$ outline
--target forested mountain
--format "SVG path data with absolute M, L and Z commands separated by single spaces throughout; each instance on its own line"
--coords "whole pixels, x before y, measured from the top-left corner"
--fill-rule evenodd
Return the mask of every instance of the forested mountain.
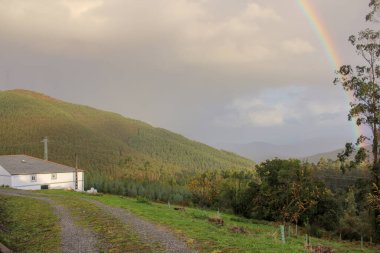
M 124 117 L 118 114 L 95 109 L 85 106 L 68 103 L 35 92 L 23 90 L 0 91 L 0 154 L 18 154 L 22 153 L 38 157 L 43 157 L 43 145 L 41 141 L 44 136 L 49 136 L 49 160 L 73 166 L 75 165 L 75 154 L 78 154 L 80 168 L 85 169 L 89 179 L 100 176 L 108 178 L 130 178 L 147 181 L 157 181 L 182 180 L 185 175 L 193 175 L 194 173 L 208 170 L 253 168 L 254 162 L 231 153 L 215 149 L 201 143 L 187 139 L 182 136 L 160 128 L 155 128 L 143 122 Z

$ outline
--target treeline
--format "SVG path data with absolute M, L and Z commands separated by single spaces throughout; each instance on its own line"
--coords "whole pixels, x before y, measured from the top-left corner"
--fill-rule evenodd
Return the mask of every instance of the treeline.
M 191 199 L 191 192 L 187 190 L 187 188 L 179 185 L 172 182 L 158 182 L 140 181 L 131 179 L 117 180 L 111 180 L 101 176 L 86 176 L 85 185 L 85 189 L 90 189 L 92 186 L 100 192 L 120 195 L 132 197 L 144 197 L 152 201 L 170 203 L 174 203 L 188 206 L 192 204 Z
M 185 176 L 182 181 L 170 180 L 151 180 L 147 178 L 140 180 L 128 178 L 113 180 L 104 176 L 87 176 L 86 181 L 87 188 L 94 187 L 102 192 L 123 195 L 133 197 L 141 196 L 153 201 L 175 203 L 187 206 L 191 205 L 229 212 L 249 218 L 283 223 L 304 226 L 311 235 L 319 237 L 324 236 L 353 240 L 363 239 L 371 242 L 375 232 L 371 212 L 368 201 L 368 195 L 371 191 L 368 174 L 361 168 L 350 171 L 351 176 L 345 176 L 336 162 L 323 160 L 317 164 L 304 163 L 298 160 L 288 160 L 272 159 L 257 165 L 255 169 L 244 169 L 214 170 L 199 172 L 194 175 Z M 332 188 L 323 179 L 330 178 L 329 173 L 333 177 L 342 177 L 340 184 Z M 352 175 L 358 175 L 354 181 Z

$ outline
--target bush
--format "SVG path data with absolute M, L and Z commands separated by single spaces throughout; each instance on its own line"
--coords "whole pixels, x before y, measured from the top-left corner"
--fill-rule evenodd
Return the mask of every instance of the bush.
M 206 212 L 196 211 L 195 211 L 191 213 L 191 215 L 193 218 L 205 220 L 208 219 L 208 216 Z
M 309 233 L 310 231 L 310 235 L 315 237 L 320 238 L 323 236 L 323 233 L 319 227 L 314 225 L 311 225 L 310 228 Z
M 143 196 L 138 196 L 136 200 L 138 204 L 139 203 L 148 204 L 150 205 L 151 204 L 150 200 Z

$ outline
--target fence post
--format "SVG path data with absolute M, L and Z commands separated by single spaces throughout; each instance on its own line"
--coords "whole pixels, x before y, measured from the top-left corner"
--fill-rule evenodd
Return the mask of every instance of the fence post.
M 282 243 L 285 244 L 285 226 L 284 225 L 280 225 L 281 239 Z
M 363 243 L 364 245 L 363 240 L 363 234 L 361 234 L 361 249 L 363 249 Z

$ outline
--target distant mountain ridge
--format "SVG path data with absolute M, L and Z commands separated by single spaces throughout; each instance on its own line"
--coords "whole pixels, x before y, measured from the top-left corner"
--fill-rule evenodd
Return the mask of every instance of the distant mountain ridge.
M 38 157 L 43 157 L 43 147 L 40 141 L 45 136 L 49 136 L 49 159 L 58 162 L 71 166 L 75 165 L 75 154 L 79 155 L 79 166 L 87 171 L 87 175 L 95 174 L 107 177 L 134 177 L 142 179 L 163 180 L 181 179 L 183 175 L 188 175 L 198 171 L 234 168 L 253 168 L 254 162 L 230 152 L 215 149 L 199 142 L 193 141 L 167 130 L 153 127 L 141 121 L 127 118 L 115 113 L 102 111 L 86 106 L 73 104 L 58 100 L 40 93 L 24 90 L 12 90 L 8 91 L 0 91 L 0 154 L 26 154 Z
M 337 160 L 337 155 L 343 151 L 345 149 L 338 149 L 329 152 L 319 153 L 311 156 L 303 157 L 302 160 L 307 161 L 313 163 L 318 163 L 318 160 L 319 162 L 321 158 L 329 159 L 333 160 Z
M 327 149 L 326 146 L 332 147 L 337 146 L 334 144 L 336 140 L 317 138 L 319 139 L 311 139 L 301 142 L 291 144 L 279 145 L 263 142 L 253 142 L 245 144 L 239 144 L 223 143 L 218 145 L 218 147 L 223 149 L 228 150 L 253 160 L 257 162 L 260 162 L 277 157 L 282 159 L 295 158 L 303 160 L 307 160 L 311 162 L 318 162 L 320 157 L 324 157 L 329 158 L 335 160 L 337 159 L 337 154 L 343 149 L 330 149 L 334 151 L 328 152 L 323 151 Z

